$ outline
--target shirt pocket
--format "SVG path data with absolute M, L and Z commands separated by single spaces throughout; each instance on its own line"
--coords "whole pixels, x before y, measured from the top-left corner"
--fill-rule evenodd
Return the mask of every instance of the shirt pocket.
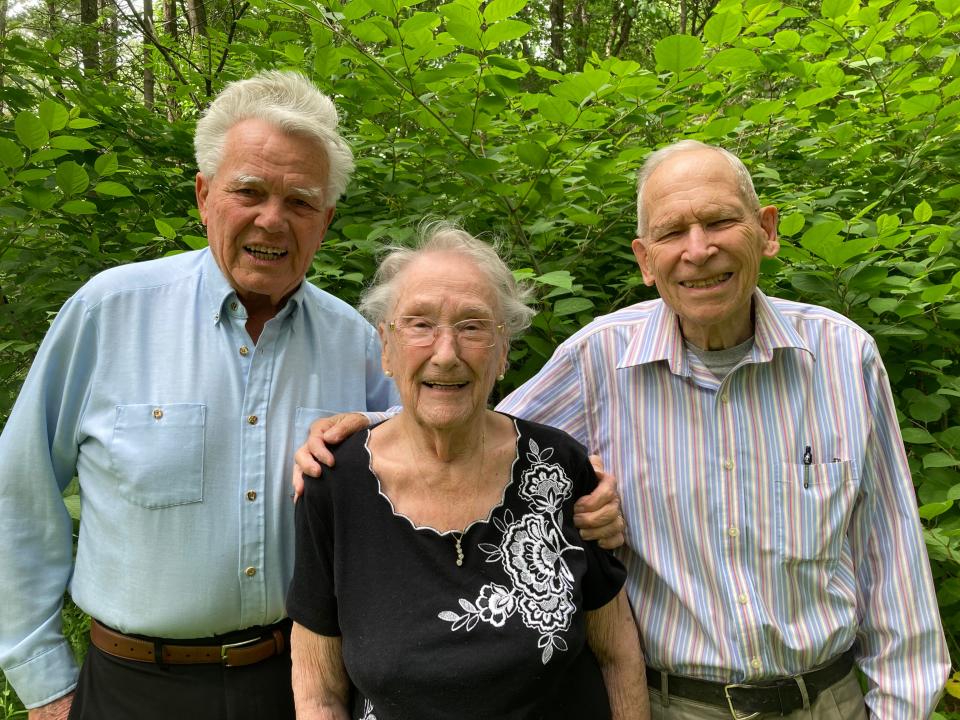
M 201 502 L 203 498 L 203 480 L 205 405 L 181 403 L 156 405 L 138 404 L 117 406 L 115 423 L 110 452 L 112 469 L 118 481 L 119 494 L 133 503 L 151 509 Z
M 803 464 L 781 463 L 778 484 L 777 531 L 780 553 L 785 563 L 806 563 L 811 562 L 833 565 L 840 557 L 856 494 L 856 484 L 852 476 L 852 465 L 848 460 L 821 464 Z
M 319 408 L 303 407 L 296 407 L 295 424 L 294 447 L 298 448 L 306 442 L 311 424 L 316 420 L 325 417 L 329 417 L 337 414 L 341 411 L 333 411 Z

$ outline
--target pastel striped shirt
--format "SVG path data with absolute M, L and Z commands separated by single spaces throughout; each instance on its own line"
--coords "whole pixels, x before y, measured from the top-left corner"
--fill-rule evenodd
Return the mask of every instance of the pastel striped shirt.
M 728 376 L 718 381 L 695 355 L 685 351 L 676 315 L 660 300 L 641 303 L 597 319 L 562 344 L 540 372 L 498 406 L 500 410 L 563 429 L 587 446 L 619 480 L 629 538 L 621 556 L 628 569 L 628 590 L 650 667 L 729 682 L 796 674 L 828 660 L 855 644 L 858 663 L 868 679 L 867 705 L 877 718 L 926 718 L 934 708 L 950 666 L 916 508 L 916 501 L 885 369 L 872 338 L 850 320 L 824 308 L 766 297 L 755 291 L 755 345 Z

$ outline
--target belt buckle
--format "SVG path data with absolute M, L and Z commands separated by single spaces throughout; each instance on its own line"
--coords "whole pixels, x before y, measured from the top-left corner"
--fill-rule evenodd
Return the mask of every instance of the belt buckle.
M 742 684 L 732 683 L 724 686 L 724 695 L 727 701 L 728 708 L 731 714 L 732 720 L 751 720 L 760 716 L 761 712 L 755 712 L 749 715 L 743 715 L 739 714 L 734 706 L 729 690 L 732 688 L 750 688 L 754 686 Z
M 220 652 L 221 650 L 221 663 L 226 667 L 232 667 L 228 658 L 228 653 L 230 649 L 251 645 L 262 641 L 264 638 L 253 638 L 248 640 L 234 643 L 225 644 L 221 645 Z

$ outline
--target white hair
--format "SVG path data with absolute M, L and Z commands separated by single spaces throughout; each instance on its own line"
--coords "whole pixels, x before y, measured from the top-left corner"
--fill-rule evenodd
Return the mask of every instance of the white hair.
M 453 223 L 442 221 L 427 224 L 421 227 L 417 243 L 414 247 L 394 246 L 387 247 L 371 285 L 362 295 L 357 308 L 375 325 L 385 322 L 394 305 L 399 275 L 417 259 L 432 253 L 449 253 L 461 255 L 472 261 L 489 281 L 495 294 L 507 335 L 513 339 L 529 326 L 536 311 L 530 306 L 533 296 L 533 289 L 527 283 L 518 283 L 510 270 L 499 255 L 496 247 L 474 237 Z
M 637 238 L 644 238 L 647 231 L 647 221 L 643 198 L 643 191 L 648 180 L 658 167 L 674 155 L 685 152 L 708 150 L 718 153 L 730 164 L 736 175 L 739 194 L 749 210 L 759 211 L 760 203 L 750 173 L 742 161 L 734 154 L 722 148 L 691 139 L 685 139 L 664 147 L 650 154 L 646 159 L 638 173 L 636 202 L 637 208 Z
M 333 102 L 316 88 L 313 83 L 301 74 L 290 71 L 264 71 L 250 78 L 229 83 L 215 99 L 197 122 L 194 141 L 196 162 L 201 173 L 208 179 L 214 178 L 221 162 L 227 133 L 236 123 L 249 119 L 263 120 L 285 133 L 300 135 L 316 141 L 324 150 L 328 166 L 327 183 L 323 200 L 326 208 L 334 207 L 337 200 L 344 191 L 354 168 L 353 154 L 350 148 L 337 131 L 338 115 Z

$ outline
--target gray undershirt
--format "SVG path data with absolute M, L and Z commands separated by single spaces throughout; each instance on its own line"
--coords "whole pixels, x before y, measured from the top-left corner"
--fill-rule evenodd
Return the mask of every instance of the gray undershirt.
M 688 341 L 684 341 L 686 349 L 697 356 L 703 363 L 719 380 L 723 380 L 729 373 L 752 349 L 754 342 L 754 337 L 752 336 L 742 343 L 730 348 L 712 351 L 700 348 Z

